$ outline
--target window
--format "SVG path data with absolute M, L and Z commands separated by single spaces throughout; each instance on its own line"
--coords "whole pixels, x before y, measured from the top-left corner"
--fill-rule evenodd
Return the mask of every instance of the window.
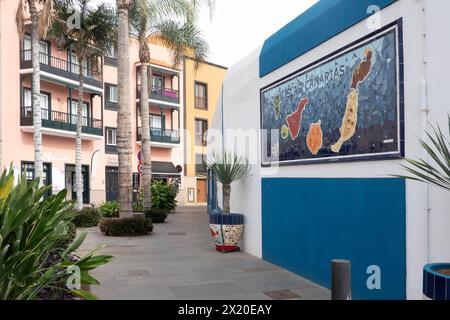
M 73 52 L 70 53 L 71 65 L 71 72 L 78 75 L 80 71 L 80 63 L 79 63 L 77 55 Z M 82 68 L 83 74 L 85 77 L 89 77 L 90 75 L 89 69 L 88 67 L 88 63 L 87 59 L 84 59 Z
M 112 44 L 107 50 L 104 57 L 104 64 L 107 65 L 115 67 L 117 67 L 117 55 L 116 50 Z
M 118 103 L 118 87 L 113 85 L 112 84 L 109 88 L 109 101 L 111 102 Z
M 163 78 L 159 76 L 155 75 L 153 75 L 152 78 L 152 94 L 156 94 L 161 95 L 163 86 Z
M 160 116 L 154 115 L 150 115 L 150 127 L 156 129 L 162 129 L 162 117 Z
M 106 131 L 107 141 L 107 145 L 116 146 L 117 144 L 117 129 L 109 128 L 107 128 Z
M 115 59 L 117 58 L 116 53 L 116 51 L 113 45 L 111 45 L 107 50 L 105 56 L 109 58 Z
M 208 129 L 208 124 L 206 120 L 196 119 L 195 122 L 195 138 L 196 146 L 206 146 L 207 144 L 207 138 L 206 134 Z
M 35 178 L 35 169 L 34 162 L 22 161 L 21 164 L 21 170 L 22 174 L 24 174 L 27 181 L 28 182 L 32 182 Z M 50 163 L 44 163 L 43 166 L 43 185 L 47 186 L 51 185 L 51 178 L 52 172 Z M 52 193 L 51 189 L 46 193 L 45 197 L 49 197 Z
M 195 85 L 195 108 L 202 109 L 206 109 L 208 108 L 207 101 L 207 85 L 205 84 L 200 83 L 196 82 Z
M 117 85 L 109 84 L 105 84 L 105 107 L 106 109 L 115 111 L 117 110 L 118 98 L 118 89 Z
M 32 90 L 28 88 L 23 88 L 23 107 L 25 110 L 25 114 L 32 117 L 32 109 L 33 103 L 32 94 Z M 49 120 L 50 100 L 50 94 L 41 92 L 40 99 L 40 107 L 42 111 L 42 119 L 47 120 Z
M 77 124 L 77 111 L 78 101 L 73 100 L 69 100 L 70 105 L 69 106 L 71 117 L 71 123 L 73 124 Z M 82 110 L 81 114 L 82 118 L 82 125 L 84 126 L 88 126 L 88 119 L 89 115 L 88 110 L 88 105 L 85 101 L 82 106 Z
M 49 47 L 48 43 L 44 41 L 40 41 L 40 45 L 39 52 L 40 50 L 40 55 L 39 60 L 40 58 L 40 63 L 47 64 L 49 64 Z M 31 60 L 31 37 L 27 35 L 27 36 L 24 37 L 23 47 L 24 53 L 24 60 Z
M 207 158 L 206 154 L 196 154 L 195 157 L 195 161 L 196 175 L 199 176 L 205 176 L 207 171 L 206 166 L 207 168 Z
M 105 128 L 105 134 L 106 138 L 105 143 L 105 149 L 106 153 L 117 153 L 117 129 L 115 128 Z

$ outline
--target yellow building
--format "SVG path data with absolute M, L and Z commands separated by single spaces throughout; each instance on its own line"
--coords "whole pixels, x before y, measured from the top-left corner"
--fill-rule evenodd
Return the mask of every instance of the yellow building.
M 213 118 L 227 68 L 207 62 L 200 63 L 197 70 L 195 68 L 195 61 L 186 56 L 184 63 L 184 107 L 184 127 L 186 131 L 186 138 L 184 142 L 185 162 L 184 174 L 185 174 L 184 190 L 185 194 L 185 201 L 187 205 L 206 205 L 207 201 L 207 186 L 204 166 L 202 166 L 203 161 L 206 157 L 206 133 L 210 126 Z

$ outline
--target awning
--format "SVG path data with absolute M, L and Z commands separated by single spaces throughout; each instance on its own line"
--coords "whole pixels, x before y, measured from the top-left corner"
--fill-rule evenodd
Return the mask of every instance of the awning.
M 281 29 L 266 40 L 260 54 L 260 77 L 263 77 L 293 60 L 319 45 L 323 43 L 373 14 L 373 12 L 367 9 L 376 6 L 383 9 L 398 0 L 320 0 L 313 6 Z
M 174 176 L 179 177 L 181 173 L 175 166 L 173 163 L 169 162 L 160 162 L 154 161 L 156 162 L 152 162 L 152 175 L 173 177 Z

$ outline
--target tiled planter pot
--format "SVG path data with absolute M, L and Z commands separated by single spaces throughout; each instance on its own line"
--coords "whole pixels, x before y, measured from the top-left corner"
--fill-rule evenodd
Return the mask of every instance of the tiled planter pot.
M 450 263 L 436 263 L 424 266 L 423 277 L 423 294 L 428 298 L 434 300 L 443 300 L 450 301 L 450 276 L 439 273 L 438 270 L 450 269 Z
M 232 252 L 240 250 L 239 245 L 239 241 L 243 232 L 244 222 L 244 216 L 240 214 L 232 214 L 228 215 L 222 214 L 210 214 L 210 229 L 213 241 L 216 247 L 216 250 L 223 252 Z

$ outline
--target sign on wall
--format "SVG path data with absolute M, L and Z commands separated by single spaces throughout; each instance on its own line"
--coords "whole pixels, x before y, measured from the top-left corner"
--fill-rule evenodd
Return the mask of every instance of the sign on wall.
M 400 47 L 401 40 L 399 34 L 402 26 L 399 22 L 365 38 L 261 90 L 261 128 L 267 131 L 262 140 L 262 165 L 270 165 L 275 163 L 288 164 L 331 161 L 399 158 L 403 156 L 403 130 L 402 125 L 403 111 L 400 79 L 402 58 Z

